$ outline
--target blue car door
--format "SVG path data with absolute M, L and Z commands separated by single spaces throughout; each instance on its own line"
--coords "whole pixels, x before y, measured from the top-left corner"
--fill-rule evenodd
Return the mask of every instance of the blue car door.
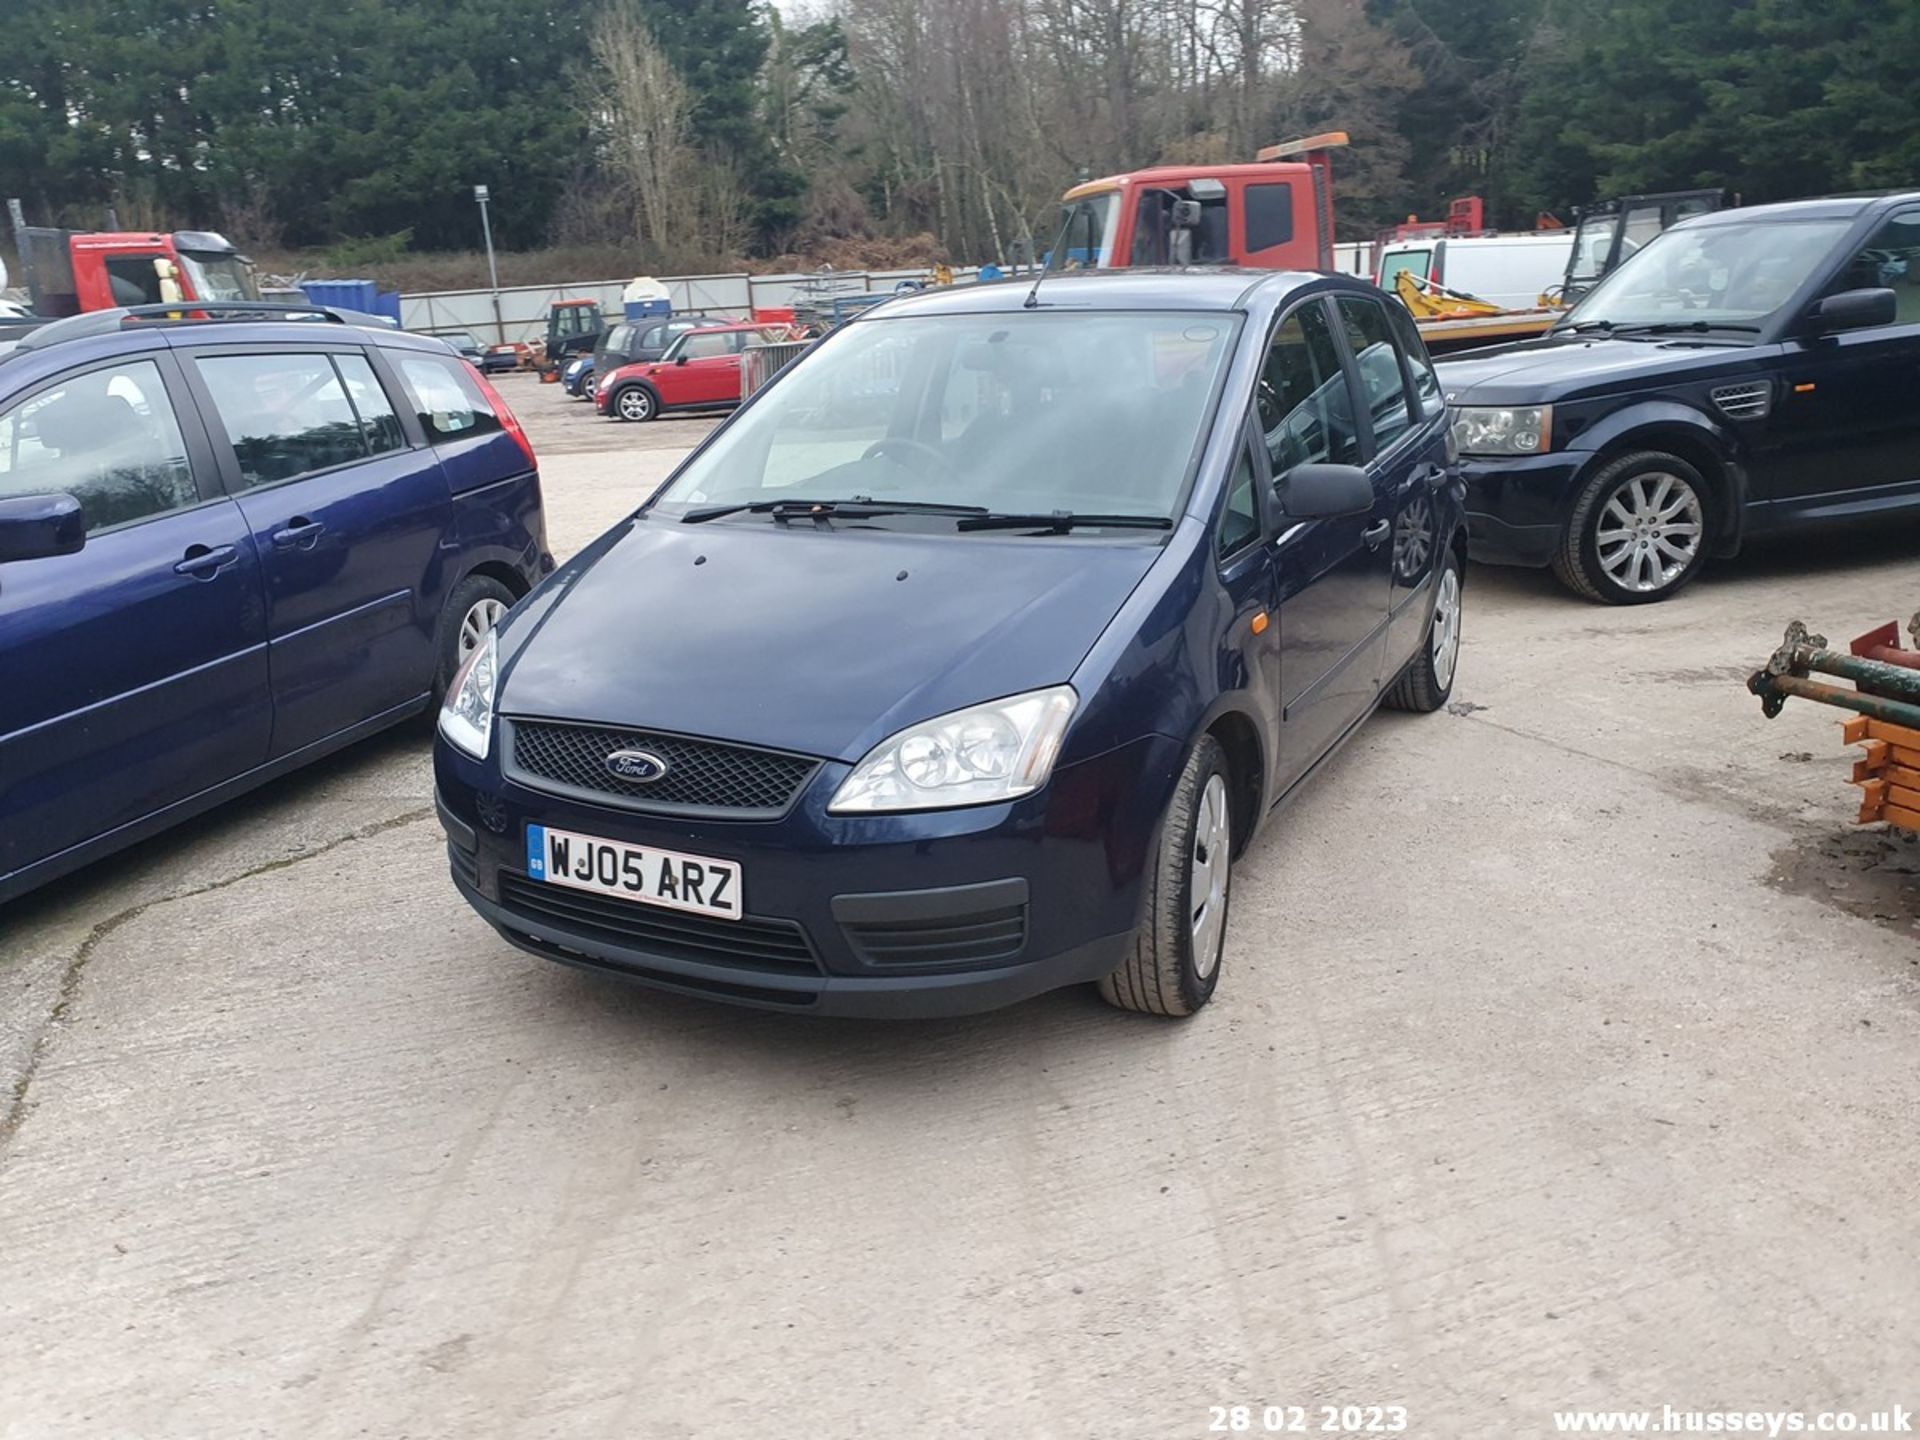
M 224 475 L 254 537 L 266 580 L 270 664 L 275 711 L 272 754 L 287 755 L 372 721 L 386 721 L 425 699 L 434 680 L 439 603 L 446 590 L 443 544 L 452 510 L 447 485 L 431 449 L 413 444 L 393 402 L 362 348 L 317 346 L 297 352 L 238 347 L 195 351 L 186 362 L 206 400 L 210 428 L 219 427 Z
M 1284 523 L 1272 544 L 1280 630 L 1281 788 L 1300 776 L 1367 712 L 1379 687 L 1388 597 L 1391 520 L 1384 486 L 1376 481 L 1376 506 L 1368 514 Z M 1332 326 L 1327 300 L 1316 295 L 1284 315 L 1271 336 L 1257 392 L 1256 417 L 1267 447 L 1270 475 L 1283 504 L 1287 477 L 1296 466 L 1308 463 L 1364 464 L 1368 434 L 1354 408 L 1352 383 Z
M 0 410 L 0 494 L 67 493 L 80 499 L 88 534 L 77 553 L 0 564 L 0 652 L 7 680 L 0 688 L 0 877 L 166 809 L 265 762 L 271 721 L 263 581 L 250 530 L 236 503 L 220 494 L 213 454 L 170 354 L 159 351 L 92 364 L 52 378 Z
M 1372 360 L 1361 362 L 1362 386 L 1368 386 L 1377 452 L 1374 463 L 1387 490 L 1392 522 L 1388 632 L 1385 643 L 1383 683 L 1390 683 L 1427 637 L 1435 579 L 1441 567 L 1439 528 L 1450 474 L 1445 401 L 1435 372 L 1410 314 L 1396 298 L 1377 303 L 1365 299 L 1354 302 L 1363 311 L 1348 320 L 1349 345 L 1358 343 Z M 1389 331 L 1376 330 L 1371 312 L 1385 313 Z M 1392 365 L 1385 363 L 1390 352 L 1398 352 Z M 1342 297 L 1343 317 L 1350 301 Z

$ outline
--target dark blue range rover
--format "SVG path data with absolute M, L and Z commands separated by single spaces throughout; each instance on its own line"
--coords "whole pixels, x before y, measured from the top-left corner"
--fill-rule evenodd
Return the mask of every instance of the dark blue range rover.
M 1381 702 L 1430 711 L 1447 698 L 1457 659 L 1464 529 L 1439 386 L 1407 313 L 1374 288 L 1330 276 L 1226 272 L 1069 276 L 930 293 L 869 310 L 804 356 L 696 452 L 646 505 L 564 566 L 506 619 L 456 677 L 441 715 L 435 774 L 459 891 L 509 942 L 547 958 L 726 1001 L 815 1013 L 923 1015 L 977 1010 L 1086 980 L 1121 1007 L 1169 1015 L 1192 1013 L 1215 991 L 1226 933 L 1231 866 L 1265 816 Z
M 0 360 L 0 794 L 0 901 L 435 704 L 453 672 L 512 603 L 550 569 L 535 456 L 511 413 L 473 368 L 437 340 L 339 322 L 346 313 L 256 304 L 175 320 L 165 312 L 99 312 L 49 324 Z
M 1576 593 L 1613 604 L 1665 600 L 1696 576 L 1708 557 L 1734 555 L 1746 538 L 1822 523 L 1920 510 L 1920 193 L 1831 198 L 1724 211 L 1685 221 L 1662 233 L 1586 296 L 1546 338 L 1447 358 L 1439 363 L 1469 484 L 1469 525 L 1473 558 L 1499 563 L 1549 567 Z

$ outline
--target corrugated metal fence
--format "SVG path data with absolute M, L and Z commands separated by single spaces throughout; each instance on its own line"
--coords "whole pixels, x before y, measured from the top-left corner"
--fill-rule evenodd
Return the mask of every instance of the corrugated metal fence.
M 499 293 L 499 311 L 496 318 L 493 291 L 475 290 L 407 294 L 401 297 L 401 324 L 408 330 L 465 329 L 486 341 L 537 342 L 545 338 L 549 306 L 558 299 L 595 300 L 610 317 L 620 316 L 625 279 L 538 286 L 504 287 Z M 837 296 L 892 292 L 901 280 L 922 280 L 930 273 L 925 268 L 874 272 L 825 272 L 772 275 L 732 274 L 658 278 L 668 291 L 676 312 L 699 311 L 745 319 L 756 309 L 783 308 L 805 303 L 828 304 Z M 974 279 L 976 270 L 955 270 L 956 282 Z

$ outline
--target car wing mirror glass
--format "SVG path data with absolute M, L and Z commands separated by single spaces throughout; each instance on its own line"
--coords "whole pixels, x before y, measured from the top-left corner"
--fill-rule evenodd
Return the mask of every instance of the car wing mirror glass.
M 1807 328 L 1812 333 L 1828 333 L 1891 324 L 1897 320 L 1897 297 L 1891 288 L 1864 288 L 1840 292 L 1823 298 L 1812 305 L 1806 315 Z
M 36 494 L 0 498 L 0 562 L 36 559 L 75 553 L 82 549 L 85 541 L 85 524 L 80 500 L 69 494 Z
M 1361 514 L 1371 511 L 1374 503 L 1373 485 L 1365 470 L 1356 466 L 1327 463 L 1311 463 L 1296 466 L 1276 486 L 1284 513 L 1292 520 L 1309 520 Z

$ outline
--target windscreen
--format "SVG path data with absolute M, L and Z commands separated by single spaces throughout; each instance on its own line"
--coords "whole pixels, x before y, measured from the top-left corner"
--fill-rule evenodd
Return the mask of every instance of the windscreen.
M 193 286 L 196 298 L 208 300 L 258 300 L 260 296 L 251 266 L 235 254 L 182 251 L 179 258 Z
M 1107 191 L 1068 202 L 1064 208 L 1064 222 L 1060 242 L 1048 256 L 1047 269 L 1054 270 L 1094 268 L 1114 264 L 1113 249 L 1119 211 L 1119 193 Z
M 1238 316 L 1171 312 L 913 316 L 854 323 L 799 361 L 670 483 L 657 502 L 668 515 L 683 508 L 783 499 L 869 499 L 980 506 L 993 511 L 1171 516 L 1180 500 L 1239 325 Z
M 1569 314 L 1563 326 L 1603 321 L 1615 326 L 1690 322 L 1750 326 L 1778 309 L 1810 278 L 1851 222 L 1838 220 L 1734 223 L 1670 229 L 1655 237 L 1591 291 Z

